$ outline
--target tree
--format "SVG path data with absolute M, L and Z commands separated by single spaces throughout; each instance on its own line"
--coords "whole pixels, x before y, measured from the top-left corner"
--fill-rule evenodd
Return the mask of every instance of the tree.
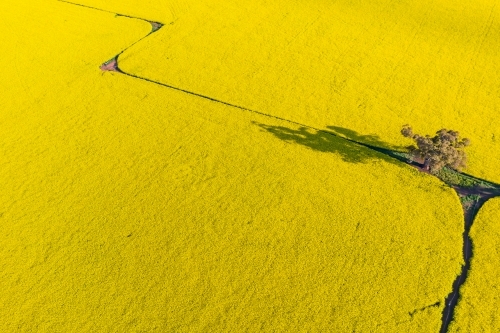
M 424 168 L 432 173 L 436 173 L 444 167 L 449 167 L 458 171 L 466 167 L 466 155 L 463 149 L 470 144 L 470 140 L 466 138 L 460 139 L 459 132 L 451 130 L 443 129 L 437 131 L 434 137 L 427 136 L 422 136 L 418 134 L 414 134 L 412 128 L 408 125 L 404 125 L 401 131 L 402 135 L 415 141 L 416 145 L 412 145 L 407 148 L 414 157 L 422 159 L 424 163 Z

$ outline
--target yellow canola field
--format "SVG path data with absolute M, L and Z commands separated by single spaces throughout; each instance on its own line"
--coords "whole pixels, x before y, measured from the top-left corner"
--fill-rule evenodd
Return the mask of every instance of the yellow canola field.
M 432 134 L 442 128 L 454 129 L 472 140 L 473 145 L 469 148 L 469 165 L 468 172 L 491 181 L 500 182 L 498 163 L 500 156 L 500 71 L 500 7 L 497 0 L 420 0 L 398 1 L 387 0 L 289 1 L 240 0 L 236 1 L 201 0 L 170 1 L 187 10 L 180 11 L 175 22 L 165 21 L 165 28 L 137 48 L 123 55 L 121 68 L 130 73 L 262 112 L 343 134 L 357 140 L 388 147 L 404 147 L 410 143 L 399 134 L 402 125 L 410 123 L 418 134 Z M 380 137 L 373 143 L 372 137 Z
M 449 333 L 476 332 L 500 332 L 500 314 L 498 310 L 500 306 L 500 293 L 499 289 L 500 277 L 500 227 L 499 223 L 500 217 L 500 198 L 495 198 L 487 202 L 477 216 L 470 233 L 473 243 L 473 254 L 470 271 L 466 281 L 460 291 L 461 296 L 455 312 L 454 320 L 450 326 Z
M 189 10 L 191 6 L 183 1 L 157 0 L 124 1 L 120 0 L 66 0 L 54 0 L 76 5 L 83 6 L 109 12 L 152 21 L 167 23 L 174 21 L 181 15 Z
M 54 1 L 35 1 L 4 4 L 0 26 L 4 39 L 0 60 L 3 70 L 0 80 L 0 225 L 0 332 L 202 332 L 355 332 L 436 332 L 439 328 L 444 300 L 462 263 L 461 245 L 462 217 L 459 201 L 453 191 L 431 177 L 344 140 L 229 107 L 116 73 L 102 73 L 97 66 L 150 31 L 148 23 Z M 132 48 L 138 51 L 147 39 Z

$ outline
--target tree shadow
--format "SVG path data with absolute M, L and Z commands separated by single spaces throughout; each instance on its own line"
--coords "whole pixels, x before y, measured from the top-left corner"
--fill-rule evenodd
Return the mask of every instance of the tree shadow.
M 304 126 L 294 129 L 282 126 L 273 126 L 261 123 L 253 122 L 256 125 L 280 139 L 287 142 L 299 144 L 321 152 L 333 153 L 341 156 L 342 160 L 351 163 L 367 163 L 372 161 L 381 160 L 394 164 L 401 165 L 397 160 L 405 160 L 396 155 L 392 156 L 394 152 L 388 149 L 376 147 L 362 142 L 358 142 L 353 139 L 339 136 L 346 133 L 353 137 L 363 138 L 368 139 L 370 143 L 380 146 L 387 146 L 389 145 L 381 141 L 375 136 L 362 136 L 353 131 L 333 126 L 328 127 L 329 130 L 336 130 L 339 134 L 329 131 L 315 130 Z
M 327 131 L 332 133 L 338 136 L 344 137 L 352 141 L 372 147 L 382 148 L 383 149 L 393 151 L 407 151 L 406 147 L 394 145 L 388 143 L 380 140 L 380 137 L 376 135 L 366 135 L 360 134 L 353 130 L 337 126 L 327 126 Z

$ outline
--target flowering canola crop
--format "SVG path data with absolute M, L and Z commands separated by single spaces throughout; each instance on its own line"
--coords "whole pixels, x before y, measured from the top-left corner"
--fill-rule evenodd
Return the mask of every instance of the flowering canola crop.
M 469 173 L 500 183 L 498 164 L 500 157 L 500 76 L 500 7 L 497 0 L 417 0 L 396 2 L 391 0 L 287 1 L 243 0 L 237 1 L 187 0 L 174 2 L 187 9 L 159 33 L 146 41 L 140 49 L 131 49 L 123 59 L 122 68 L 131 73 L 266 113 L 324 129 L 331 127 L 349 129 L 360 134 L 353 137 L 369 143 L 372 135 L 378 136 L 386 147 L 405 147 L 410 143 L 398 134 L 403 124 L 411 124 L 417 133 L 432 134 L 442 128 L 457 130 L 474 143 L 469 149 Z
M 500 294 L 498 287 L 500 280 L 500 269 L 498 264 L 500 261 L 500 227 L 499 223 L 500 217 L 500 199 L 496 198 L 488 201 L 479 213 L 471 229 L 470 235 L 472 239 L 474 247 L 474 255 L 471 262 L 471 270 L 466 282 L 461 290 L 461 297 L 457 307 L 454 320 L 450 327 L 450 333 L 469 332 L 496 332 L 500 331 L 500 315 L 498 311 L 500 304 Z
M 99 71 L 99 65 L 147 34 L 151 27 L 143 21 L 59 2 L 47 0 L 4 4 L 0 29 L 4 35 L 4 52 L 0 53 L 2 68 L 0 106 L 0 225 L 0 332 L 131 332 L 135 331 L 184 332 L 212 331 L 219 332 L 325 332 L 380 331 L 389 332 L 429 332 L 439 330 L 444 302 L 462 262 L 462 211 L 456 194 L 436 179 L 375 152 L 335 136 L 193 96 L 117 73 Z M 122 54 L 124 63 L 130 60 L 157 35 L 152 35 Z M 135 15 L 131 5 L 122 5 L 126 15 Z M 156 67 L 161 73 L 168 68 L 163 62 Z M 139 12 L 143 3 L 135 2 Z

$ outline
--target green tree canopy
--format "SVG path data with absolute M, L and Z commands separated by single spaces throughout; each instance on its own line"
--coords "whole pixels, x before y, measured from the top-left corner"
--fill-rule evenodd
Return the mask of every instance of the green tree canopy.
M 413 133 L 412 128 L 408 125 L 404 125 L 401 131 L 402 135 L 415 141 L 415 144 L 408 147 L 411 154 L 416 158 L 423 160 L 424 168 L 432 173 L 436 173 L 444 167 L 449 167 L 455 170 L 459 171 L 466 168 L 467 157 L 464 148 L 470 145 L 470 140 L 466 138 L 460 139 L 459 132 L 451 130 L 443 129 L 437 131 L 434 137 L 427 135 L 423 136 Z

